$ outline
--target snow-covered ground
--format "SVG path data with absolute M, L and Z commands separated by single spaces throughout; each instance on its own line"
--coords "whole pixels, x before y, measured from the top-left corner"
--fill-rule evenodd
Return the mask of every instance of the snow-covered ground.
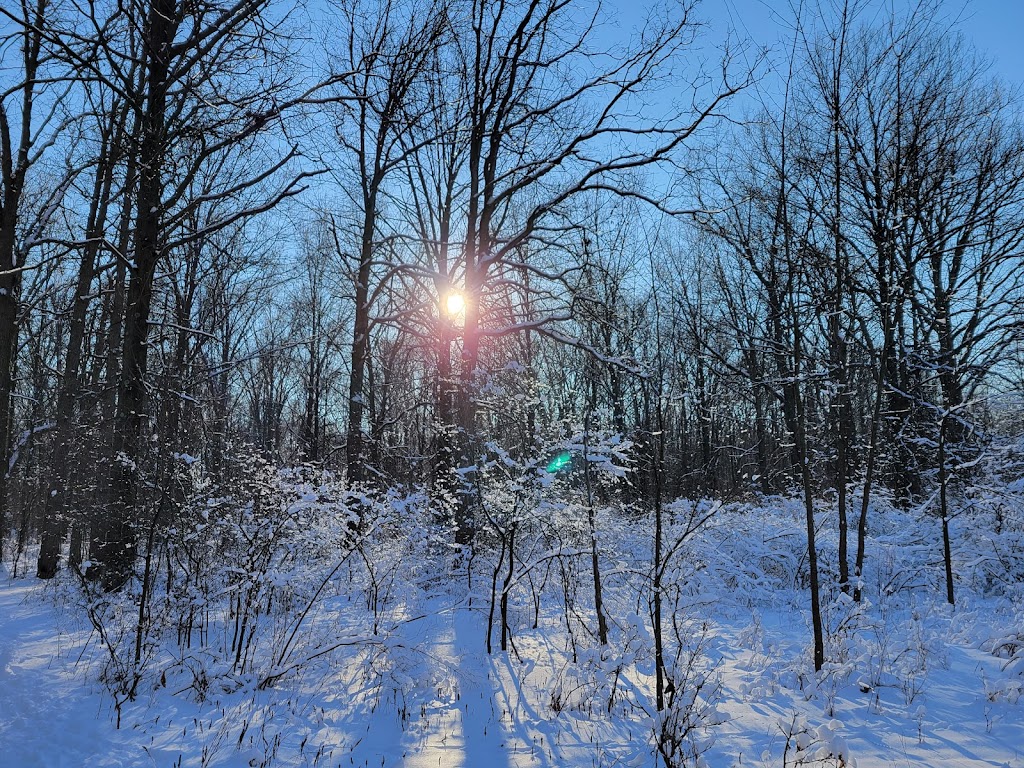
M 809 616 L 801 576 L 802 541 L 795 506 L 781 500 L 763 510 L 741 505 L 720 509 L 707 528 L 679 548 L 666 595 L 667 668 L 676 685 L 666 717 L 654 712 L 651 626 L 641 567 L 648 528 L 606 509 L 600 519 L 611 643 L 596 643 L 585 559 L 577 558 L 567 575 L 549 569 L 545 586 L 526 576 L 530 564 L 554 563 L 549 551 L 522 554 L 511 595 L 512 646 L 506 651 L 486 652 L 485 639 L 494 561 L 479 555 L 469 589 L 465 569 L 454 574 L 415 556 L 409 544 L 381 535 L 372 558 L 336 573 L 283 656 L 278 652 L 296 624 L 268 627 L 247 668 L 227 665 L 214 630 L 185 646 L 172 631 L 147 640 L 134 699 L 115 704 L 118 687 L 109 649 L 130 647 L 130 637 L 105 639 L 94 628 L 79 589 L 68 575 L 48 585 L 0 571 L 0 766 L 381 766 L 497 768 L 528 766 L 656 766 L 657 733 L 679 736 L 679 763 L 718 766 L 840 765 L 1024 767 L 1024 615 L 1013 542 L 958 527 L 958 606 L 946 606 L 928 521 L 893 512 L 871 540 L 863 605 L 830 588 L 825 603 L 827 668 L 816 676 L 810 664 Z M 826 578 L 832 551 L 826 525 L 822 545 Z M 121 629 L 134 626 L 127 611 Z

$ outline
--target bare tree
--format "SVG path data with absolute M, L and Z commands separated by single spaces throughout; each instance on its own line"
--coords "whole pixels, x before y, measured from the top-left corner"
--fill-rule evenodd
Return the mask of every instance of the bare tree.
M 90 577 L 99 578 L 107 589 L 119 587 L 130 574 L 134 553 L 133 514 L 139 500 L 140 466 L 145 458 L 142 443 L 148 417 L 146 388 L 148 340 L 157 268 L 168 252 L 268 209 L 300 189 L 305 172 L 288 172 L 297 148 L 280 149 L 263 140 L 287 109 L 310 96 L 284 79 L 268 80 L 283 53 L 281 30 L 269 25 L 269 0 L 243 0 L 222 9 L 169 0 L 155 0 L 127 6 L 93 7 L 53 36 L 67 57 L 105 87 L 124 95 L 131 107 L 133 127 L 128 154 L 138 164 L 129 250 L 121 253 L 128 266 L 112 450 L 111 509 L 93 535 Z M 197 231 L 189 231 L 192 211 L 213 201 L 235 201 Z M 140 30 L 139 35 L 111 36 L 110 32 L 124 27 Z M 93 56 L 89 40 L 101 40 L 99 56 Z M 140 61 L 138 78 L 123 63 Z
M 12 405 L 15 377 L 15 361 L 21 317 L 20 297 L 24 272 L 32 266 L 29 261 L 30 252 L 46 232 L 47 226 L 74 174 L 56 181 L 49 192 L 30 204 L 27 193 L 30 183 L 30 173 L 60 138 L 64 129 L 59 106 L 70 87 L 53 60 L 44 31 L 48 27 L 53 9 L 45 0 L 34 2 L 24 0 L 15 6 L 0 8 L 0 18 L 6 21 L 6 31 L 0 38 L 0 65 L 6 74 L 0 82 L 0 555 L 7 528 L 7 486 L 11 469 L 13 412 Z
M 385 187 L 425 140 L 410 140 L 409 133 L 421 125 L 430 107 L 416 98 L 416 91 L 448 29 L 447 9 L 443 2 L 432 3 L 423 9 L 405 8 L 390 0 L 373 4 L 357 1 L 342 3 L 341 58 L 347 71 L 338 86 L 341 94 L 339 122 L 335 133 L 345 156 L 342 161 L 353 174 L 338 180 L 356 191 L 351 194 L 357 214 L 353 267 L 354 316 L 352 340 L 346 452 L 349 481 L 356 485 L 366 480 L 365 426 L 366 378 L 371 343 L 372 307 L 381 287 L 374 279 L 386 282 L 388 269 L 381 262 L 381 240 L 385 235 L 379 216 L 386 193 Z
M 731 83 L 723 70 L 722 81 L 705 92 L 695 89 L 693 111 L 646 120 L 634 118 L 631 108 L 638 92 L 657 90 L 673 73 L 696 28 L 686 3 L 662 23 L 650 23 L 622 57 L 601 56 L 609 65 L 595 71 L 593 45 L 597 8 L 546 0 L 504 0 L 496 3 L 474 0 L 467 4 L 461 67 L 469 95 L 463 122 L 467 136 L 464 244 L 461 252 L 464 290 L 467 297 L 459 378 L 458 424 L 463 437 L 463 461 L 472 465 L 468 441 L 475 429 L 476 410 L 472 394 L 486 341 L 511 333 L 507 320 L 488 314 L 498 286 L 509 284 L 513 266 L 546 282 L 557 276 L 521 259 L 523 244 L 554 238 L 568 227 L 566 206 L 581 193 L 598 190 L 660 202 L 630 186 L 626 177 L 641 168 L 670 161 L 677 150 L 714 116 L 724 101 L 747 82 Z M 515 323 L 517 330 L 544 328 L 552 318 L 540 316 Z M 464 505 L 459 536 L 467 541 L 473 527 L 469 510 Z M 591 67 L 575 67 L 584 58 L 590 59 Z

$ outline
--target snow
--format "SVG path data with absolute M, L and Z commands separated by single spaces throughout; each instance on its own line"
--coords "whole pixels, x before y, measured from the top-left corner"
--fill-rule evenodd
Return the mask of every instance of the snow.
M 90 603 L 69 573 L 47 584 L 12 573 L 12 562 L 0 569 L 0 766 L 405 766 L 412 767 L 655 766 L 656 733 L 679 735 L 679 765 L 738 766 L 806 765 L 1024 767 L 1024 608 L 1019 539 L 1010 525 L 999 534 L 957 518 L 958 605 L 946 606 L 934 535 L 938 520 L 892 509 L 874 510 L 863 604 L 832 588 L 824 596 L 827 667 L 816 675 L 812 669 L 800 503 L 768 498 L 761 505 L 677 502 L 669 507 L 668 542 L 708 510 L 714 514 L 704 528 L 677 544 L 666 574 L 666 665 L 676 684 L 671 707 L 659 716 L 653 702 L 652 626 L 644 586 L 650 529 L 624 508 L 602 507 L 598 516 L 611 644 L 595 643 L 585 550 L 572 548 L 571 505 L 547 510 L 551 518 L 520 519 L 521 530 L 545 536 L 545 547 L 522 541 L 510 598 L 511 649 L 485 653 L 492 572 L 499 563 L 491 545 L 481 546 L 469 573 L 421 498 L 360 498 L 374 521 L 358 543 L 342 543 L 347 500 L 300 481 L 281 497 L 274 522 L 244 517 L 232 498 L 205 499 L 190 537 L 208 535 L 230 550 L 228 519 L 245 526 L 248 538 L 281 545 L 282 559 L 206 563 L 225 589 L 189 594 L 193 611 L 207 611 L 206 633 L 183 645 L 178 639 L 175 603 L 155 603 L 164 631 L 154 623 L 140 668 L 113 665 L 108 648 L 130 648 L 135 626 L 130 594 Z M 294 599 L 290 611 L 257 617 L 248 663 L 232 664 L 228 602 L 254 587 Z M 830 584 L 836 549 L 827 506 L 820 513 L 823 573 Z M 142 677 L 133 699 L 118 694 L 117 673 L 138 668 Z M 110 635 L 95 631 L 89 610 Z M 568 591 L 560 581 L 559 568 L 570 576 Z M 494 646 L 501 629 L 495 613 Z
M 111 706 L 98 683 L 88 674 L 89 664 L 76 661 L 88 637 L 81 627 L 63 627 L 69 617 L 56 603 L 53 591 L 27 579 L 5 580 L 0 592 L 0 761 L 7 766 L 125 766 L 135 764 L 140 748 L 114 729 L 109 719 Z

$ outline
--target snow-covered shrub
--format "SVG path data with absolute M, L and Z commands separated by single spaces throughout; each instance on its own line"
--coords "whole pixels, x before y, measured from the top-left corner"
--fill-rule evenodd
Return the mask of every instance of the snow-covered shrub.
M 567 659 L 557 675 L 550 693 L 549 705 L 555 713 L 571 712 L 591 718 L 599 718 L 614 712 L 618 716 L 625 716 L 636 709 L 637 703 L 632 699 L 630 687 L 623 685 L 623 674 L 629 670 L 635 658 L 635 649 L 619 649 L 610 645 L 578 648 L 575 660 Z
M 1008 677 L 1000 691 L 1009 694 L 1005 697 L 1016 701 L 1024 687 L 1024 629 L 1019 629 L 990 638 L 982 643 L 982 648 L 998 658 L 1006 660 L 1002 665 L 1002 669 Z M 1012 678 L 1019 678 L 1019 681 Z
M 1009 704 L 1017 704 L 1024 695 L 1024 679 L 1000 678 L 992 681 L 986 678 L 983 681 L 985 694 L 987 701 L 993 703 L 1003 700 Z
M 957 542 L 961 563 L 958 569 L 960 578 L 974 590 L 982 594 L 994 595 L 1020 601 L 1024 600 L 1024 497 L 1006 487 L 977 487 L 967 489 L 962 499 L 958 499 L 966 525 L 961 526 Z
M 856 760 L 850 757 L 849 750 L 846 740 L 841 734 L 842 724 L 836 720 L 831 720 L 816 727 L 811 725 L 805 716 L 796 714 L 791 717 L 779 717 L 777 724 L 785 739 L 782 761 L 783 768 L 794 766 L 817 766 L 821 768 L 856 768 Z
M 535 448 L 513 450 L 492 440 L 479 445 L 473 471 L 463 473 L 474 485 L 463 490 L 475 499 L 476 531 L 473 550 L 474 565 L 487 589 L 488 606 L 487 649 L 492 651 L 494 634 L 500 635 L 502 649 L 508 649 L 515 616 L 531 610 L 530 625 L 538 623 L 542 593 L 546 588 L 563 606 L 563 619 L 574 649 L 578 640 L 586 647 L 584 636 L 591 632 L 590 617 L 595 617 L 594 574 L 585 567 L 595 547 L 598 559 L 603 559 L 601 521 L 606 519 L 607 505 L 598 501 L 625 481 L 631 461 L 631 445 L 618 434 L 589 429 L 568 422 L 556 426 L 548 435 L 535 435 Z M 523 404 L 516 402 L 509 405 L 513 412 Z
M 275 469 L 256 456 L 240 467 L 231 487 L 216 493 L 196 494 L 185 506 L 179 526 L 169 543 L 167 583 L 161 599 L 167 603 L 177 632 L 177 643 L 183 654 L 197 648 L 226 664 L 233 674 L 248 675 L 275 663 L 276 650 L 287 644 L 296 619 L 319 595 L 325 570 L 352 556 L 358 537 L 355 501 L 329 475 L 308 469 Z
M 86 610 L 109 660 L 101 675 L 119 707 L 135 695 L 141 682 L 204 703 L 246 688 L 267 686 L 340 648 L 375 647 L 396 623 L 404 620 L 405 589 L 418 589 L 425 573 L 439 572 L 432 543 L 433 517 L 426 496 L 394 489 L 373 494 L 351 492 L 330 473 L 309 467 L 275 468 L 256 454 L 238 457 L 221 486 L 198 481 L 153 541 L 146 592 L 136 580 L 117 593 L 98 593 L 86 584 Z M 337 621 L 337 609 L 346 605 L 345 622 Z M 376 664 L 375 673 L 386 674 L 389 665 Z
M 141 597 L 137 583 L 130 582 L 121 591 L 110 593 L 103 592 L 86 583 L 78 594 L 83 614 L 87 616 L 100 646 L 104 649 L 102 667 L 99 672 L 99 678 L 113 698 L 119 728 L 123 705 L 135 698 L 141 681 L 153 661 L 157 646 L 139 624 L 139 604 Z
M 666 683 L 665 708 L 654 716 L 654 739 L 657 752 L 667 767 L 687 766 L 702 767 L 707 765 L 704 756 L 715 743 L 714 728 L 728 721 L 728 716 L 716 708 L 722 699 L 722 679 L 707 648 L 711 638 L 709 627 L 691 622 L 674 620 L 671 644 L 665 670 Z
M 920 610 L 913 604 L 887 609 L 884 601 L 873 613 L 874 617 L 861 640 L 860 671 L 861 677 L 858 682 L 862 690 L 871 691 L 887 688 L 899 691 L 906 711 L 911 711 L 923 693 L 929 669 L 945 664 L 945 644 L 933 627 L 924 621 Z

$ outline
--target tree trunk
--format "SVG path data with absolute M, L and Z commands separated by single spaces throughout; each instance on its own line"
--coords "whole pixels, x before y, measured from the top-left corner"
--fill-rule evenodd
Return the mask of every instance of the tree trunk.
M 655 524 L 653 554 L 653 570 L 652 598 L 656 688 L 656 708 L 659 713 L 665 708 L 665 662 L 664 657 L 662 587 L 664 568 L 662 561 L 664 529 L 662 495 L 662 476 L 664 453 L 664 441 L 662 411 L 659 392 L 657 398 L 656 410 L 659 436 L 651 467 L 653 485 Z
M 0 260 L 0 560 L 3 556 L 3 544 L 9 524 L 9 505 L 8 498 L 11 455 L 13 416 L 13 401 L 15 358 L 19 328 L 18 323 L 18 296 L 20 289 L 20 273 L 3 272 L 5 265 Z M 0 255 L 4 252 L 6 236 L 0 231 Z
M 584 422 L 584 470 L 585 488 L 587 496 L 587 511 L 590 536 L 590 549 L 595 607 L 598 629 L 598 638 L 601 645 L 608 645 L 608 627 L 604 612 L 602 586 L 599 561 L 599 553 L 589 455 L 589 413 Z
M 807 416 L 806 412 L 805 395 L 800 392 L 800 385 L 796 379 L 801 375 L 802 359 L 800 330 L 795 327 L 794 358 L 795 367 L 792 386 L 794 399 L 798 408 L 798 418 L 794 462 L 799 465 L 805 511 L 812 622 L 813 640 L 813 655 L 815 671 L 820 671 L 824 664 L 824 647 L 816 541 L 813 492 L 806 426 Z
M 938 462 L 940 501 L 940 512 L 942 524 L 943 549 L 946 583 L 946 594 L 947 602 L 951 605 L 955 605 L 950 533 L 949 528 L 949 512 L 947 495 L 948 481 L 948 472 L 946 464 L 946 415 L 944 411 L 940 425 L 938 448 Z
M 366 462 L 363 427 L 365 407 L 364 391 L 369 349 L 369 328 L 370 324 L 369 285 L 371 274 L 376 211 L 375 193 L 366 198 L 360 255 L 356 278 L 353 337 L 351 347 L 351 370 L 348 405 L 348 421 L 346 451 L 348 474 L 350 486 L 354 487 L 366 481 Z
M 147 64 L 146 105 L 142 117 L 139 162 L 139 177 L 134 245 L 134 265 L 130 271 L 122 352 L 122 366 L 116 413 L 110 484 L 113 498 L 111 507 L 98 525 L 91 556 L 94 563 L 86 577 L 99 580 L 106 591 L 119 589 L 131 575 L 135 558 L 135 521 L 141 481 L 140 463 L 144 457 L 141 442 L 146 420 L 147 341 L 155 272 L 162 255 L 161 229 L 163 184 L 162 167 L 165 159 L 167 82 L 177 15 L 175 0 L 153 0 L 146 19 L 144 50 Z

